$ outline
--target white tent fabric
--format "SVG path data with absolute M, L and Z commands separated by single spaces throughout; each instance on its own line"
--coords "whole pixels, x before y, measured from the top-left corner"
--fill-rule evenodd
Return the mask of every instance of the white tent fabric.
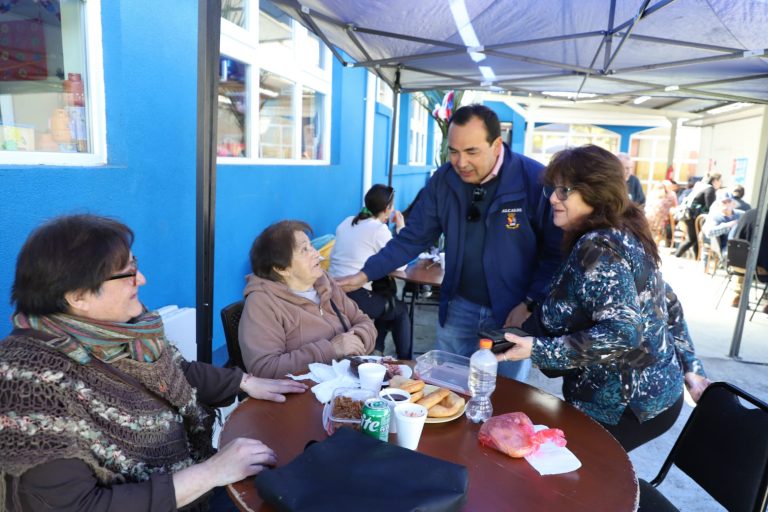
M 676 110 L 700 111 L 730 102 L 768 103 L 768 2 L 761 0 L 547 0 L 525 1 L 503 0 L 273 0 L 278 5 L 320 35 L 332 48 L 342 50 L 351 60 L 337 53 L 343 63 L 371 68 L 396 89 L 405 92 L 437 88 L 502 89 L 521 95 L 540 95 L 545 91 L 580 93 L 578 99 L 599 98 L 619 105 L 637 96 L 652 96 L 655 102 L 643 107 L 666 107 L 673 104 Z
M 272 0 L 275 4 L 319 35 L 346 67 L 365 67 L 376 73 L 398 93 L 434 89 L 475 89 L 506 90 L 518 96 L 541 97 L 570 94 L 576 102 L 602 102 L 609 105 L 623 105 L 640 96 L 648 96 L 642 108 L 682 111 L 699 117 L 706 111 L 735 102 L 768 104 L 768 0 Z M 768 191 L 768 158 L 763 164 L 756 240 L 762 234 Z M 737 358 L 743 328 L 746 302 L 742 300 L 730 354 Z M 748 294 L 753 269 L 756 265 L 756 251 L 751 251 L 743 294 Z

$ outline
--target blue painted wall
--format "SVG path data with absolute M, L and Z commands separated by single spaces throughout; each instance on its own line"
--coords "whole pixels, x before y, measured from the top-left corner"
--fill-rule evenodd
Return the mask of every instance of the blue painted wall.
M 511 150 L 522 155 L 524 152 L 525 135 L 526 123 L 525 118 L 518 113 L 503 102 L 487 101 L 483 104 L 492 109 L 497 115 L 500 121 L 512 123 L 512 139 L 510 145 Z
M 16 255 L 30 231 L 48 218 L 67 213 L 86 212 L 117 217 L 136 230 L 135 252 L 148 282 L 140 291 L 143 302 L 152 309 L 168 304 L 195 307 L 196 124 L 197 2 L 173 0 L 158 3 L 147 0 L 102 1 L 102 16 L 108 152 L 108 165 L 94 167 L 4 166 L 0 157 L 0 333 L 9 332 L 12 309 L 9 302 Z M 248 253 L 253 238 L 271 222 L 292 217 L 309 222 L 317 235 L 333 233 L 339 221 L 358 210 L 363 185 L 364 107 L 366 72 L 360 69 L 344 69 L 334 60 L 330 165 L 222 165 L 217 168 L 214 303 L 214 361 L 221 364 L 227 358 L 218 310 L 241 297 L 245 274 L 249 272 Z M 424 183 L 429 169 L 398 166 L 394 174 L 398 208 L 404 208 Z M 384 108 L 377 114 L 375 144 L 388 154 L 391 110 Z M 383 165 L 375 164 L 374 181 L 386 182 Z
M 196 4 L 181 0 L 159 2 L 143 1 L 144 7 L 136 7 L 139 2 L 102 1 L 104 65 L 107 112 L 108 165 L 95 167 L 3 166 L 0 152 L 0 307 L 0 333 L 9 332 L 11 310 L 9 300 L 16 256 L 28 233 L 44 220 L 66 213 L 87 212 L 117 217 L 131 226 L 137 234 L 134 249 L 149 283 L 141 290 L 141 297 L 150 308 L 170 303 L 194 306 L 195 208 L 195 157 L 197 18 Z M 146 15 L 151 5 L 152 16 Z

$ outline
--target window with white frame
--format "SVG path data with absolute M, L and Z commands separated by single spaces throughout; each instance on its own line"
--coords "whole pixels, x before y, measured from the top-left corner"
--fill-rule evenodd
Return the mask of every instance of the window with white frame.
M 410 100 L 409 139 L 409 165 L 426 165 L 426 159 L 427 127 L 428 126 L 426 110 L 412 94 Z
M 666 127 L 657 127 L 631 135 L 629 153 L 635 164 L 635 174 L 641 182 L 646 191 L 651 190 L 654 184 L 667 179 L 669 170 L 667 163 L 670 140 L 670 129 Z M 671 177 L 677 181 L 684 182 L 690 177 L 696 175 L 698 162 L 700 138 L 700 128 L 680 126 L 677 131 L 673 159 Z
M 98 0 L 86 2 L 79 0 L 17 0 L 0 2 L 0 152 L 4 163 L 71 165 L 101 164 L 105 162 L 104 100 L 101 46 L 100 5 Z M 99 44 L 87 44 L 97 40 Z
M 319 38 L 296 22 L 268 0 L 222 0 L 221 54 L 219 70 L 217 153 L 224 163 L 263 161 L 278 163 L 305 161 L 328 161 L 330 140 L 331 62 L 330 52 Z
M 613 153 L 619 152 L 620 136 L 616 133 L 593 125 L 579 124 L 560 124 L 554 123 L 535 128 L 532 140 L 531 157 L 546 165 L 556 152 L 569 147 L 575 147 L 587 144 L 594 144 Z

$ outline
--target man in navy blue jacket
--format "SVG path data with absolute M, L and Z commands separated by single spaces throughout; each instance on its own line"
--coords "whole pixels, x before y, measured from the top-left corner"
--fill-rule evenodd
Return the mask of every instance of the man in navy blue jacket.
M 513 152 L 501 141 L 499 121 L 495 113 L 484 105 L 468 105 L 456 110 L 449 123 L 448 137 L 451 162 L 440 167 L 430 179 L 420 195 L 404 229 L 378 253 L 367 260 L 361 272 L 340 280 L 340 284 L 348 291 L 385 275 L 414 258 L 433 243 L 441 234 L 445 235 L 446 267 L 441 289 L 436 348 L 468 356 L 478 348 L 478 331 L 506 326 L 520 327 L 529 316 L 535 302 L 543 298 L 545 290 L 561 261 L 560 244 L 562 232 L 553 225 L 549 201 L 544 197 L 541 179 L 543 167 L 540 163 Z M 526 380 L 530 369 L 530 361 L 500 363 L 499 374 L 521 380 Z

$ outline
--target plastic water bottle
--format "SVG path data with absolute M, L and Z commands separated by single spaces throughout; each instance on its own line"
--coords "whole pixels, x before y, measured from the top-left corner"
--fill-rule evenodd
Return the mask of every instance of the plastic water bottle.
M 497 369 L 498 365 L 495 355 L 491 351 L 492 339 L 480 339 L 479 348 L 470 358 L 470 364 L 469 389 L 472 396 L 466 408 L 466 416 L 474 423 L 484 422 L 492 416 L 493 409 L 490 398 L 496 386 Z

